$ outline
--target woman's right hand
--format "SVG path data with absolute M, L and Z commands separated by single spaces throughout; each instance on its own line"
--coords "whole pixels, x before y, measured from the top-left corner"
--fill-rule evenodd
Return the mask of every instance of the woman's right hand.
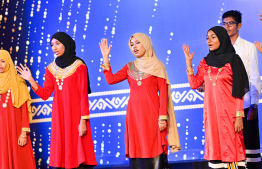
M 236 116 L 236 119 L 234 123 L 235 133 L 237 133 L 243 130 L 244 126 L 243 128 L 243 117 L 238 116 L 237 118 Z
M 183 45 L 183 49 L 187 63 L 190 62 L 190 64 L 192 60 L 195 53 L 194 51 L 191 55 L 190 50 L 190 49 L 188 45 L 184 44 Z
M 101 52 L 103 57 L 104 63 L 109 63 L 109 54 L 111 50 L 111 43 L 108 47 L 108 40 L 103 38 L 102 40 L 101 38 L 101 42 L 99 42 Z
M 17 66 L 17 70 L 22 78 L 28 81 L 30 80 L 31 77 L 32 79 L 32 75 L 30 69 L 26 66 L 24 67 L 20 62 L 20 66 L 21 67 Z

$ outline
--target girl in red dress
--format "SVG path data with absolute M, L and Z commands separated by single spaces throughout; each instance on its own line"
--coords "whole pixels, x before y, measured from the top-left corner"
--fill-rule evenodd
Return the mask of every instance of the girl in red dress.
M 52 109 L 52 113 L 50 161 L 49 165 L 55 168 L 67 168 L 90 169 L 97 165 L 95 157 L 90 125 L 89 106 L 88 95 L 89 89 L 88 74 L 87 67 L 82 59 L 75 56 L 75 42 L 70 36 L 63 32 L 57 32 L 52 36 L 51 41 L 52 50 L 56 54 L 57 58 L 47 68 L 45 74 L 45 80 L 43 88 L 34 80 L 29 69 L 26 67 L 21 66 L 18 70 L 24 79 L 28 80 L 36 94 L 46 101 L 54 91 L 54 95 Z
M 181 149 L 179 139 L 171 96 L 170 89 L 170 83 L 164 66 L 162 62 L 158 60 L 154 51 L 151 40 L 147 35 L 141 33 L 137 33 L 132 35 L 128 43 L 132 53 L 137 59 L 133 62 L 127 64 L 115 74 L 112 73 L 108 57 L 110 52 L 111 46 L 108 46 L 107 40 L 103 39 L 101 40 L 100 47 L 104 60 L 104 64 L 102 65 L 106 80 L 110 84 L 115 84 L 127 79 L 130 86 L 130 94 L 129 101 L 127 106 L 125 130 L 125 155 L 130 158 L 129 162 L 132 169 L 157 169 L 168 168 L 167 163 L 167 154 L 168 146 L 166 137 L 168 132 L 168 140 L 171 152 L 175 152 Z
M 197 73 L 195 76 L 192 67 L 192 60 L 195 52 L 191 54 L 188 46 L 184 44 L 183 49 L 186 57 L 187 69 L 189 83 L 192 89 L 196 89 L 202 85 L 205 81 L 204 112 L 205 144 L 205 153 L 204 158 L 209 161 L 209 168 L 216 168 L 241 169 L 245 168 L 245 159 L 246 157 L 243 136 L 243 123 L 244 109 L 243 111 L 244 103 L 243 96 L 249 89 L 249 84 L 246 71 L 242 61 L 232 45 L 226 30 L 222 27 L 217 26 L 210 29 L 207 34 L 207 42 L 210 52 L 199 64 Z
M 29 123 L 29 114 L 31 100 L 27 86 L 25 82 L 17 73 L 16 69 L 9 53 L 5 50 L 0 50 L 0 131 L 1 135 L 0 140 L 0 169 L 35 169 L 36 167 L 32 147 L 29 134 L 30 130 Z

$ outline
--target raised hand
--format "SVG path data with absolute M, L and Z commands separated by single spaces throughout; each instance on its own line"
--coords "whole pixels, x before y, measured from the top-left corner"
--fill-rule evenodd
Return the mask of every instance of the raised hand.
M 262 44 L 261 42 L 259 46 L 259 42 L 255 41 L 255 43 L 254 43 L 259 52 L 261 52 L 262 54 Z M 262 16 L 262 15 L 261 14 L 261 16 Z
M 32 76 L 30 69 L 26 66 L 24 67 L 20 62 L 20 66 L 21 67 L 17 66 L 17 71 L 18 71 L 20 76 L 24 79 L 28 81 L 29 81 L 29 80 Z
M 188 45 L 184 44 L 183 45 L 183 50 L 185 55 L 186 61 L 187 66 L 191 66 L 191 62 L 195 53 L 194 51 L 191 55 L 190 50 L 190 49 Z
M 34 90 L 37 90 L 38 89 L 38 85 L 36 81 L 33 79 L 30 69 L 26 66 L 24 67 L 20 62 L 20 66 L 21 67 L 17 66 L 17 71 L 18 71 L 20 76 L 24 79 L 28 81 L 31 85 Z
M 183 45 L 183 49 L 185 56 L 186 60 L 192 60 L 195 52 L 194 51 L 191 55 L 190 50 L 190 49 L 188 45 L 184 44 Z
M 109 54 L 111 50 L 111 43 L 108 47 L 108 40 L 103 38 L 103 40 L 102 38 L 100 43 L 99 41 L 100 48 L 104 61 L 104 63 L 109 63 L 109 57 L 108 59 L 109 55 Z

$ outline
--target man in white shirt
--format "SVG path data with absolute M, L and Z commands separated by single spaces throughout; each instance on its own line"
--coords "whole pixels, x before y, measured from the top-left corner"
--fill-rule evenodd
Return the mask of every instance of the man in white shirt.
M 259 133 L 258 114 L 258 110 L 257 106 L 259 101 L 260 95 L 260 84 L 261 82 L 259 73 L 258 64 L 257 53 L 255 45 L 239 37 L 239 31 L 242 25 L 241 22 L 242 18 L 242 14 L 238 11 L 226 11 L 222 16 L 223 22 L 220 24 L 227 30 L 229 37 L 230 35 L 231 42 L 235 49 L 237 54 L 241 57 L 247 72 L 249 78 L 250 90 L 244 97 L 244 105 L 245 117 L 243 120 L 244 127 L 243 131 L 246 150 L 246 160 L 248 169 L 260 169 L 261 158 L 260 151 L 260 140 Z

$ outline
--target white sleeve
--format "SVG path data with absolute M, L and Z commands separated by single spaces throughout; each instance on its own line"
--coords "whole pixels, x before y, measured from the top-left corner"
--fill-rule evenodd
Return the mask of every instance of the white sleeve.
M 258 63 L 257 52 L 256 48 L 254 44 L 250 45 L 248 53 L 249 53 L 250 63 L 250 75 L 249 80 L 250 86 L 250 90 L 251 104 L 258 104 L 260 96 L 261 90 L 260 86 L 261 84 L 260 76 L 259 71 L 259 67 Z

